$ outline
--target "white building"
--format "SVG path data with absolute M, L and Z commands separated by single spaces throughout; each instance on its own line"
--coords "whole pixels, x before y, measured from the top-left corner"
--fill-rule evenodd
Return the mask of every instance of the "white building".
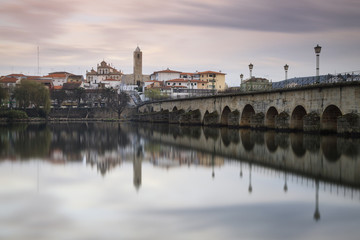
M 89 73 L 87 70 L 86 75 L 86 79 L 88 83 L 90 88 L 105 87 L 107 87 L 120 86 L 121 82 L 122 72 L 116 69 L 108 64 L 104 61 L 101 62 L 101 63 L 97 65 L 97 70 L 96 72 L 93 68 Z
M 163 81 L 165 81 L 173 79 L 179 79 L 180 77 L 181 72 L 177 71 L 170 70 L 168 67 L 166 70 L 159 71 L 155 72 L 154 73 L 150 75 L 150 80 Z

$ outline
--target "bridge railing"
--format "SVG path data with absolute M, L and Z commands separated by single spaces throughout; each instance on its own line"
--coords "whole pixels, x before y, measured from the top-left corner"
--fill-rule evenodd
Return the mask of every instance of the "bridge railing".
M 329 74 L 325 75 L 315 76 L 296 78 L 292 78 L 290 79 L 272 83 L 272 88 L 274 89 L 285 88 L 291 88 L 317 84 L 328 84 L 340 82 L 345 82 L 360 81 L 360 71 L 354 71 L 350 73 Z

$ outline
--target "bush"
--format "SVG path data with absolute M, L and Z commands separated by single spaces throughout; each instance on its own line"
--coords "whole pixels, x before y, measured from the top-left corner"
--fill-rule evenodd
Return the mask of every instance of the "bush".
M 6 110 L 4 111 L 0 111 L 0 118 L 6 118 L 10 120 L 15 119 L 26 119 L 28 118 L 27 114 L 23 111 L 17 110 Z

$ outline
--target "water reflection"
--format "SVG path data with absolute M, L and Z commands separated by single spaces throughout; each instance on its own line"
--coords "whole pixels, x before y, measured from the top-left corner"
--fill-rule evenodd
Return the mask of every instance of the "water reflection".
M 49 124 L 0 126 L 0 169 L 19 161 L 22 166 L 32 165 L 36 158 L 37 168 L 37 181 L 47 173 L 39 167 L 39 161 L 53 166 L 57 164 L 79 166 L 102 180 L 98 186 L 92 180 L 81 175 L 75 185 L 80 186 L 68 194 L 63 187 L 55 184 L 50 190 L 50 184 L 57 183 L 57 178 L 47 178 L 48 189 L 44 189 L 44 196 L 50 192 L 60 193 L 61 197 L 71 195 L 70 201 L 87 202 L 98 198 L 107 200 L 94 206 L 89 204 L 89 209 L 98 209 L 109 207 L 108 212 L 113 212 L 113 207 L 118 210 L 116 214 L 120 215 L 125 212 L 130 216 L 139 216 L 132 223 L 139 223 L 139 219 L 148 218 L 152 221 L 170 215 L 163 221 L 164 225 L 175 216 L 183 223 L 195 219 L 192 223 L 197 224 L 204 219 L 217 219 L 208 227 L 233 226 L 232 232 L 239 233 L 239 220 L 245 227 L 241 231 L 246 231 L 247 227 L 256 229 L 261 219 L 264 227 L 270 224 L 273 229 L 278 229 L 287 224 L 285 220 L 277 225 L 280 218 L 296 219 L 306 208 L 305 218 L 312 223 L 326 218 L 331 210 L 332 202 L 326 201 L 325 196 L 339 195 L 341 201 L 331 200 L 336 203 L 355 199 L 358 204 L 360 184 L 358 174 L 360 167 L 359 162 L 359 139 L 338 138 L 332 135 L 325 136 L 302 134 L 254 131 L 223 128 L 197 127 L 169 125 L 95 123 Z M 61 181 L 70 183 L 66 188 L 70 188 L 78 172 L 67 175 Z M 149 201 L 153 204 L 151 209 L 146 209 L 145 214 L 140 216 L 138 208 Z M 133 212 L 119 208 L 127 199 L 136 205 L 126 206 L 137 211 Z M 123 181 L 122 175 L 128 174 L 120 168 L 130 169 L 129 182 Z M 139 198 L 132 198 L 125 194 L 127 187 L 131 189 Z M 8 204 L 10 197 L 0 191 L 3 201 Z M 85 195 L 86 199 L 72 197 L 78 191 Z M 88 196 L 87 191 L 91 186 L 96 194 Z M 167 184 L 164 193 L 160 191 L 161 184 Z M 144 195 L 149 197 L 142 202 L 138 199 Z M 188 198 L 193 198 L 193 205 L 188 203 Z M 291 232 L 288 236 L 294 236 L 294 225 Z M 167 205 L 164 209 L 156 209 L 162 205 Z M 117 187 L 110 188 L 109 181 Z M 179 223 L 172 220 L 172 227 Z M 311 197 L 303 199 L 308 192 Z M 97 174 L 93 174 L 89 169 L 94 169 Z M 175 180 L 169 176 L 178 175 Z M 114 173 L 118 173 L 118 178 L 114 178 Z M 339 212 L 335 211 L 333 215 L 338 216 Z M 179 208 L 174 202 L 181 203 Z M 166 177 L 158 177 L 163 173 Z M 20 199 L 28 199 L 20 195 Z M 293 202 L 285 202 L 291 198 Z M 223 205 L 215 205 L 223 201 Z M 157 212 L 152 216 L 151 211 Z M 207 205 L 210 201 L 214 205 Z M 33 205 L 28 204 L 32 210 Z M 83 181 L 89 181 L 88 185 Z

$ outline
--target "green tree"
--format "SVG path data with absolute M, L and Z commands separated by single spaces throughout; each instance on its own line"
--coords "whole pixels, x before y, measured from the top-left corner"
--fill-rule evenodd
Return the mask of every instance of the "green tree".
M 163 99 L 168 97 L 168 95 L 166 94 L 161 93 L 160 89 L 150 88 L 145 91 L 145 96 L 150 99 L 153 100 L 158 100 Z
M 50 103 L 51 105 L 49 90 L 41 83 L 35 81 L 27 80 L 22 80 L 19 86 L 16 87 L 14 93 L 15 98 L 19 106 L 19 107 L 23 108 L 30 107 L 34 107 L 39 111 L 42 106 L 42 108 L 45 114 L 48 114 L 50 110 Z
M 2 106 L 4 102 L 8 99 L 9 95 L 7 89 L 2 87 L 0 84 L 0 106 Z

